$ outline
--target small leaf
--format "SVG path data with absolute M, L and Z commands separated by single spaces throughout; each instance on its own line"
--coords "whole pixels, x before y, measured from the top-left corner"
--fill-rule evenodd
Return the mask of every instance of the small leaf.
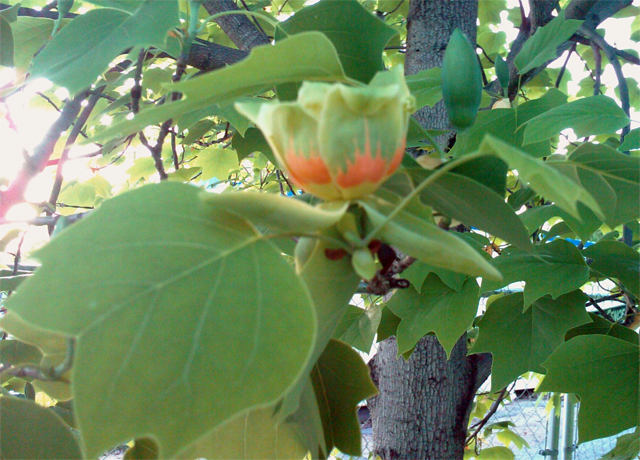
M 478 285 L 474 278 L 467 278 L 461 291 L 457 292 L 446 285 L 434 274 L 429 274 L 419 293 L 411 287 L 397 291 L 391 298 L 387 305 L 401 320 L 397 330 L 398 356 L 412 350 L 421 339 L 430 332 L 434 332 L 445 350 L 448 356 L 458 340 L 466 330 L 470 328 L 477 313 L 478 295 Z
M 611 336 L 628 342 L 634 344 L 638 343 L 639 338 L 637 333 L 630 329 L 621 325 L 613 323 L 594 313 L 589 313 L 592 322 L 580 326 L 569 330 L 565 336 L 565 342 L 577 336 L 595 334 Z
M 378 336 L 378 342 L 381 342 L 392 336 L 395 336 L 397 332 L 397 328 L 401 320 L 399 317 L 394 314 L 390 308 L 384 307 L 382 310 L 382 314 L 379 327 L 377 332 Z
M 632 130 L 626 135 L 623 143 L 618 148 L 619 151 L 623 152 L 627 151 L 640 149 L 640 127 Z
M 198 166 L 202 167 L 202 180 L 216 179 L 220 181 L 226 181 L 231 171 L 239 168 L 239 163 L 237 153 L 233 150 L 229 148 L 222 148 L 214 146 L 210 146 L 202 150 L 198 151 L 197 158 L 190 162 L 189 164 L 196 167 Z
M 579 438 L 582 443 L 601 438 L 612 436 L 637 425 L 639 408 L 638 399 L 639 390 L 638 377 L 640 370 L 640 349 L 637 343 L 633 344 L 610 336 L 602 335 L 584 335 L 573 338 L 562 345 L 542 364 L 548 371 L 538 390 L 577 394 L 580 398 L 580 410 L 578 418 Z M 602 398 L 603 393 L 608 398 Z
M 2 430 L 0 430 L 0 457 L 7 460 L 36 459 L 66 460 L 83 458 L 74 435 L 66 424 L 53 412 L 29 401 L 3 395 L 0 399 L 0 412 L 2 416 Z
M 232 146 L 238 153 L 239 159 L 243 159 L 255 152 L 260 152 L 268 158 L 271 163 L 277 164 L 275 157 L 268 143 L 259 129 L 255 128 L 249 128 L 242 137 L 239 132 L 235 134 L 232 139 Z
M 522 49 L 515 58 L 514 63 L 519 70 L 518 74 L 522 75 L 535 68 L 543 65 L 549 61 L 554 60 L 558 57 L 557 51 L 557 47 L 570 38 L 578 29 L 583 21 L 575 20 L 565 20 L 564 11 L 563 11 L 545 26 L 538 28 L 535 33 L 530 39 L 526 41 Z
M 522 292 L 502 297 L 490 304 L 486 312 L 478 324 L 479 336 L 470 353 L 493 353 L 492 371 L 492 391 L 499 391 L 527 371 L 542 372 L 541 364 L 564 342 L 565 334 L 570 329 L 589 322 L 590 318 L 584 308 L 587 297 L 579 290 L 561 296 L 554 300 L 547 296 L 539 299 L 523 312 L 524 303 Z
M 482 449 L 477 457 L 476 456 L 477 460 L 515 460 L 515 455 L 512 450 L 504 446 L 496 446 Z
M 179 25 L 178 16 L 178 2 L 174 0 L 156 1 L 146 0 L 131 14 L 109 8 L 91 10 L 75 18 L 57 34 L 35 57 L 31 71 L 31 77 L 44 77 L 65 88 L 73 95 L 90 86 L 116 56 L 131 46 L 163 45 L 168 31 L 173 27 Z
M 617 130 L 621 129 L 629 123 L 629 119 L 613 99 L 603 95 L 599 95 L 576 100 L 550 110 L 531 119 L 524 124 L 525 128 L 523 145 L 529 144 L 553 137 L 565 129 L 572 128 L 578 138 L 591 135 L 608 134 L 614 134 Z

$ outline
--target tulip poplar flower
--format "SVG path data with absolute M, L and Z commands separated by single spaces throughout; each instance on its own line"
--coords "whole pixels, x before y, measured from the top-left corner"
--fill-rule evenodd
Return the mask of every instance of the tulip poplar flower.
M 368 86 L 355 87 L 337 83 L 303 82 L 296 102 L 273 101 L 258 103 L 237 103 L 234 107 L 257 125 L 269 143 L 281 167 L 297 185 L 307 192 L 327 200 L 351 200 L 364 197 L 374 192 L 399 167 L 404 154 L 410 114 L 414 111 L 415 101 L 409 91 L 400 66 L 391 71 L 378 73 Z

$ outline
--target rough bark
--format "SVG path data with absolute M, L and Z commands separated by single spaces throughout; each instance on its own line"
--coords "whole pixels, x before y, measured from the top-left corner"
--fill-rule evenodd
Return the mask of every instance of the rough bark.
M 457 342 L 448 361 L 444 350 L 433 335 L 422 338 L 408 362 L 401 357 L 397 359 L 397 347 L 394 337 L 382 343 L 371 366 L 373 378 L 380 391 L 380 395 L 369 402 L 373 426 L 374 453 L 384 459 L 417 459 L 450 460 L 463 458 L 469 414 L 475 393 L 480 383 L 486 379 L 490 365 L 487 355 L 467 357 L 466 334 Z
M 410 459 L 450 460 L 463 458 L 470 409 L 476 390 L 489 374 L 490 356 L 467 356 L 466 333 L 456 344 L 448 361 L 445 351 L 434 336 L 426 336 L 418 344 L 408 362 L 397 358 L 397 346 L 393 337 L 381 343 L 377 354 L 370 364 L 373 378 L 380 390 L 380 395 L 369 401 L 373 426 L 373 452 L 385 460 Z M 474 42 L 476 36 L 477 0 L 411 0 L 408 18 L 406 74 L 413 74 L 425 69 L 441 66 L 444 52 L 452 31 L 458 26 Z M 431 108 L 425 108 L 415 115 L 423 127 L 430 129 L 448 129 L 448 122 L 443 103 Z
M 215 20 L 225 33 L 240 50 L 248 51 L 256 46 L 270 43 L 269 38 L 260 31 L 246 15 L 238 14 L 234 14 L 220 17 Z M 203 5 L 208 13 L 212 15 L 227 11 L 238 11 L 239 9 L 233 0 L 204 0 Z

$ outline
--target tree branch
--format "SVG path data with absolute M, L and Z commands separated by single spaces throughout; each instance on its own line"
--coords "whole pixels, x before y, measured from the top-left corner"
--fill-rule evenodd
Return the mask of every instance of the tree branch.
M 82 108 L 81 104 L 87 96 L 87 91 L 79 93 L 74 99 L 67 102 L 59 117 L 51 126 L 45 135 L 41 143 L 35 147 L 32 155 L 26 157 L 22 167 L 14 179 L 6 190 L 0 192 L 0 218 L 5 217 L 9 209 L 23 200 L 25 191 L 30 181 L 38 174 L 43 171 L 48 161 L 51 156 L 62 133 L 66 131 L 72 124 Z
M 271 43 L 269 38 L 261 32 L 251 21 L 247 16 L 240 14 L 220 17 L 214 20 L 238 48 L 244 51 L 248 51 L 257 46 Z M 236 4 L 233 0 L 205 0 L 202 4 L 209 14 L 212 15 L 227 11 L 240 11 Z

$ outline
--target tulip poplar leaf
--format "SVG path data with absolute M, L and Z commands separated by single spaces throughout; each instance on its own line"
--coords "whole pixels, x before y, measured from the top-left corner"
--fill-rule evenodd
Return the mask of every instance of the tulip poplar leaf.
M 522 75 L 550 61 L 555 60 L 558 56 L 557 47 L 570 38 L 579 28 L 583 21 L 571 19 L 565 21 L 564 10 L 546 25 L 538 28 L 533 36 L 527 40 L 521 50 L 516 57 L 514 61 L 520 75 Z
M 397 34 L 396 30 L 389 26 L 366 10 L 357 0 L 342 0 L 338 2 L 331 0 L 324 0 L 300 10 L 280 26 L 289 34 L 297 34 L 302 32 L 315 31 L 323 33 L 334 45 L 347 76 L 365 83 L 369 82 L 376 72 L 386 69 L 382 60 L 383 51 L 389 40 Z
M 460 292 L 455 291 L 445 284 L 434 274 L 430 274 L 421 287 L 420 292 L 411 287 L 397 291 L 388 302 L 388 306 L 401 320 L 396 332 L 398 349 L 398 355 L 402 355 L 415 347 L 422 337 L 428 333 L 434 332 L 448 356 L 462 334 L 470 328 L 477 314 L 478 296 L 478 285 L 474 278 L 467 277 Z
M 606 319 L 602 318 L 599 314 L 589 313 L 592 322 L 572 329 L 567 332 L 565 336 L 565 341 L 581 335 L 589 335 L 594 334 L 611 336 L 628 342 L 633 344 L 637 344 L 639 339 L 638 333 L 626 327 L 619 324 L 613 323 Z
M 523 145 L 539 142 L 544 139 L 548 139 L 558 134 L 565 129 L 570 128 L 574 130 L 575 134 L 579 138 L 592 135 L 607 134 L 614 134 L 617 130 L 621 129 L 629 123 L 629 119 L 614 100 L 604 95 L 599 95 L 580 99 L 552 109 L 529 120 L 525 124 Z
M 105 8 L 92 10 L 75 18 L 55 35 L 49 44 L 36 55 L 30 72 L 32 77 L 45 77 L 57 85 L 65 87 L 73 95 L 94 83 L 96 79 L 120 53 L 133 46 L 163 46 L 168 30 L 179 25 L 178 12 L 178 2 L 174 0 L 159 1 L 147 0 L 139 3 L 137 9 L 130 14 L 120 10 Z
M 518 281 L 525 281 L 524 298 L 524 309 L 528 308 L 533 302 L 547 294 L 555 298 L 580 288 L 588 280 L 589 270 L 580 252 L 573 244 L 561 239 L 557 239 L 547 244 L 535 245 L 535 252 L 525 252 L 516 248 L 506 248 L 499 257 L 493 260 L 493 264 L 503 275 L 503 280 L 499 282 L 485 279 L 482 284 L 482 292 L 491 291 Z
M 124 136 L 139 131 L 149 125 L 178 117 L 186 113 L 218 104 L 229 103 L 239 97 L 262 93 L 278 83 L 297 82 L 305 80 L 344 81 L 346 77 L 334 46 L 329 39 L 319 32 L 308 32 L 292 36 L 273 45 L 267 45 L 254 48 L 248 57 L 236 64 L 178 83 L 166 86 L 169 90 L 181 92 L 184 96 L 181 100 L 143 111 L 131 120 L 122 122 L 110 127 L 90 141 L 94 142 Z
M 201 197 L 207 210 L 212 209 L 214 214 L 225 210 L 245 219 L 256 225 L 265 227 L 273 231 L 294 234 L 300 234 L 309 233 L 324 229 L 334 225 L 343 217 L 349 206 L 349 202 L 329 202 L 315 207 L 295 198 L 289 198 L 274 194 L 234 192 L 223 193 L 202 193 Z
M 391 222 L 385 217 L 392 212 L 393 206 L 383 203 L 370 200 L 368 202 L 360 201 L 361 205 L 367 213 L 367 218 L 375 228 L 379 228 L 378 237 L 383 241 L 397 247 L 402 251 L 428 264 L 457 272 L 475 276 L 485 276 L 492 279 L 502 279 L 500 273 L 476 251 L 461 239 L 439 228 L 432 223 L 417 217 L 405 211 L 401 211 Z
M 630 221 L 640 219 L 640 165 L 640 158 L 627 155 L 603 144 L 584 143 L 571 152 L 564 161 L 553 161 L 548 164 L 582 186 L 595 199 L 603 213 L 603 221 L 612 228 Z
M 580 409 L 578 417 L 578 428 L 580 443 L 615 435 L 638 424 L 639 396 L 640 348 L 637 341 L 632 343 L 605 335 L 583 335 L 571 339 L 563 344 L 542 364 L 548 371 L 538 390 L 577 394 L 580 399 Z M 608 398 L 602 398 L 605 393 Z
M 2 430 L 0 430 L 0 444 L 3 459 L 11 460 L 26 459 L 43 459 L 60 460 L 81 459 L 82 457 L 76 436 L 72 432 L 69 426 L 64 423 L 52 410 L 40 406 L 34 402 L 10 396 L 2 396 L 0 400 L 0 412 L 2 416 Z
M 136 437 L 152 435 L 158 442 L 161 458 L 173 458 L 178 451 L 242 411 L 273 402 L 282 396 L 301 375 L 315 340 L 316 320 L 307 288 L 277 248 L 261 238 L 250 225 L 230 214 L 206 212 L 199 197 L 200 190 L 189 185 L 168 182 L 139 188 L 105 202 L 96 212 L 67 229 L 34 255 L 44 265 L 12 296 L 7 308 L 27 323 L 76 338 L 73 385 L 74 405 L 87 457 L 95 457 L 116 445 Z
M 593 276 L 599 279 L 614 278 L 618 279 L 627 290 L 637 298 L 640 298 L 640 254 L 634 249 L 619 241 L 601 241 L 587 248 L 583 252 L 584 256 L 591 260 L 589 263 L 589 268 Z
M 541 297 L 523 312 L 524 300 L 522 292 L 499 298 L 489 305 L 486 312 L 478 324 L 479 334 L 471 353 L 492 353 L 493 357 L 491 378 L 492 391 L 498 391 L 528 371 L 544 373 L 541 363 L 549 357 L 554 350 L 564 342 L 565 334 L 568 330 L 592 321 L 585 310 L 586 295 L 577 290 L 554 299 L 549 296 Z
M 541 160 L 532 158 L 524 152 L 488 134 L 480 146 L 480 151 L 495 155 L 507 162 L 511 169 L 517 170 L 520 179 L 545 198 L 552 201 L 561 208 L 575 217 L 579 218 L 577 203 L 581 202 L 594 212 L 597 216 L 604 219 L 604 214 L 598 202 L 581 184 L 570 177 L 561 173 Z
M 381 320 L 382 310 L 379 304 L 373 304 L 365 308 L 361 308 L 354 305 L 349 305 L 348 309 L 337 328 L 334 337 L 365 353 L 369 353 L 374 342 L 375 335 Z

